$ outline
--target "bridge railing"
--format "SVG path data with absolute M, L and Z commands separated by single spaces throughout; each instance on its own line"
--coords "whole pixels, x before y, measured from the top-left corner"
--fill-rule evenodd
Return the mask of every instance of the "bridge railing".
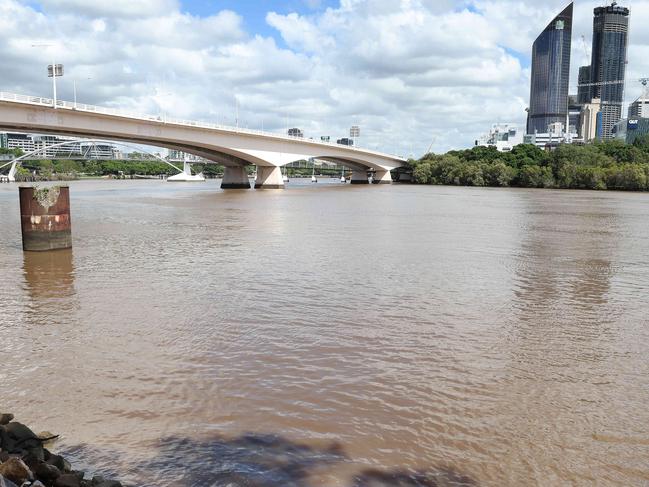
M 236 127 L 206 122 L 185 120 L 167 117 L 163 115 L 143 115 L 121 109 L 110 108 L 57 100 L 56 105 L 58 109 L 63 109 L 108 115 L 157 123 L 218 130 L 241 134 L 258 135 L 312 144 L 338 147 L 385 157 L 396 158 L 387 154 L 368 149 L 319 140 L 308 139 L 276 133 L 246 128 Z M 45 107 L 54 107 L 54 100 L 49 98 L 3 92 L 0 92 L 0 101 L 16 102 Z

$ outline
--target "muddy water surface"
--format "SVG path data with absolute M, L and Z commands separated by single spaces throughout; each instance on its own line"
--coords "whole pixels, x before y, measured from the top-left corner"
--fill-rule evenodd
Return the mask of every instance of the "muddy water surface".
M 285 191 L 219 191 L 217 182 L 172 185 L 160 181 L 73 182 L 71 186 L 74 250 L 47 254 L 25 254 L 21 251 L 17 188 L 0 184 L 0 407 L 37 429 L 63 433 L 57 448 L 68 453 L 77 466 L 113 473 L 133 485 L 162 486 L 262 485 L 279 486 L 457 485 L 649 485 L 649 196 L 645 194 L 532 190 L 502 190 L 394 185 L 365 187 L 295 184 Z

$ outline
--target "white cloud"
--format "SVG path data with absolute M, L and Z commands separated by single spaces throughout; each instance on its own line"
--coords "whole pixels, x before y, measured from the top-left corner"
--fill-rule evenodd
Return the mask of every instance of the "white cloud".
M 278 30 L 287 44 L 292 48 L 310 52 L 318 52 L 335 46 L 333 38 L 323 34 L 321 30 L 313 23 L 307 19 L 295 13 L 291 13 L 287 15 L 280 15 L 274 12 L 269 12 L 266 17 L 268 24 Z
M 170 12 L 177 10 L 179 5 L 176 0 L 112 0 L 108 1 L 102 0 L 41 0 L 39 3 L 43 6 L 46 12 L 54 14 L 65 12 L 77 15 L 92 17 L 97 16 L 104 17 L 135 17 L 155 15 L 164 15 Z
M 282 130 L 287 124 L 304 128 L 308 136 L 345 136 L 351 124 L 361 124 L 364 145 L 405 154 L 412 150 L 422 154 L 436 137 L 435 150 L 466 147 L 494 122 L 516 122 L 523 126 L 529 94 L 528 58 L 533 40 L 552 17 L 568 4 L 566 0 L 549 0 L 544 3 L 510 0 L 341 0 L 339 7 L 322 10 L 317 0 L 303 0 L 313 10 L 308 14 L 266 12 L 266 21 L 277 33 L 277 38 L 246 31 L 241 13 L 224 10 L 204 19 L 183 12 L 177 0 L 89 2 L 84 0 L 41 0 L 42 13 L 17 0 L 0 0 L 0 70 L 3 74 L 0 90 L 49 95 L 50 86 L 44 70 L 53 57 L 66 65 L 66 76 L 60 80 L 60 96 L 71 98 L 72 80 L 77 80 L 79 101 L 184 117 L 234 123 L 235 97 L 239 100 L 240 122 L 249 127 Z M 649 31 L 640 27 L 649 21 L 649 0 L 630 2 L 632 12 L 628 94 L 636 97 L 641 86 L 631 81 L 649 74 Z M 585 34 L 589 44 L 592 27 L 592 9 L 598 2 L 577 3 L 573 43 L 573 73 L 585 59 L 579 35 Z M 31 48 L 31 44 L 55 44 L 52 48 Z

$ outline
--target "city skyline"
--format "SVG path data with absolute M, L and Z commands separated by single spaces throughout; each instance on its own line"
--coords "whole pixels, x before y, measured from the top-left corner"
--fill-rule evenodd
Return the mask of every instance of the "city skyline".
M 542 6 L 529 2 L 419 2 L 304 2 L 183 2 L 147 0 L 134 5 L 119 1 L 99 7 L 75 0 L 51 0 L 36 2 L 0 1 L 4 35 L 0 43 L 0 67 L 6 74 L 1 90 L 49 96 L 52 90 L 44 71 L 53 55 L 66 66 L 66 75 L 60 79 L 60 97 L 72 100 L 73 79 L 77 81 L 78 96 L 82 102 L 135 109 L 148 113 L 166 112 L 180 117 L 233 123 L 236 102 L 243 125 L 281 131 L 287 125 L 303 128 L 305 136 L 343 138 L 352 124 L 363 127 L 359 144 L 399 153 L 420 155 L 431 145 L 436 152 L 468 146 L 494 122 L 510 122 L 525 126 L 525 109 L 529 104 L 531 44 L 543 27 L 567 2 L 548 2 Z M 635 80 L 649 73 L 646 51 L 649 37 L 639 26 L 649 18 L 649 2 L 624 2 L 632 13 L 625 106 L 639 96 L 642 88 Z M 594 2 L 580 2 L 575 5 L 570 93 L 576 93 L 578 67 L 589 63 L 580 38 L 583 34 L 590 51 Z M 31 44 L 58 43 L 55 48 L 33 48 Z

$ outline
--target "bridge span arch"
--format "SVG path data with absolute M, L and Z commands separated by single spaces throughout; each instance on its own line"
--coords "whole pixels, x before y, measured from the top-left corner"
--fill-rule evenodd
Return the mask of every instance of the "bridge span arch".
M 223 187 L 244 187 L 249 184 L 244 166 L 252 164 L 258 166 L 256 188 L 275 188 L 284 187 L 280 167 L 297 160 L 314 158 L 339 162 L 349 167 L 359 175 L 368 170 L 375 171 L 380 182 L 390 182 L 390 171 L 405 164 L 405 159 L 395 156 L 370 150 L 275 134 L 199 122 L 173 120 L 160 117 L 129 114 L 106 108 L 59 102 L 55 109 L 49 99 L 0 93 L 0 129 L 16 131 L 63 135 L 95 139 L 105 139 L 160 147 L 187 152 L 221 164 L 226 167 Z

